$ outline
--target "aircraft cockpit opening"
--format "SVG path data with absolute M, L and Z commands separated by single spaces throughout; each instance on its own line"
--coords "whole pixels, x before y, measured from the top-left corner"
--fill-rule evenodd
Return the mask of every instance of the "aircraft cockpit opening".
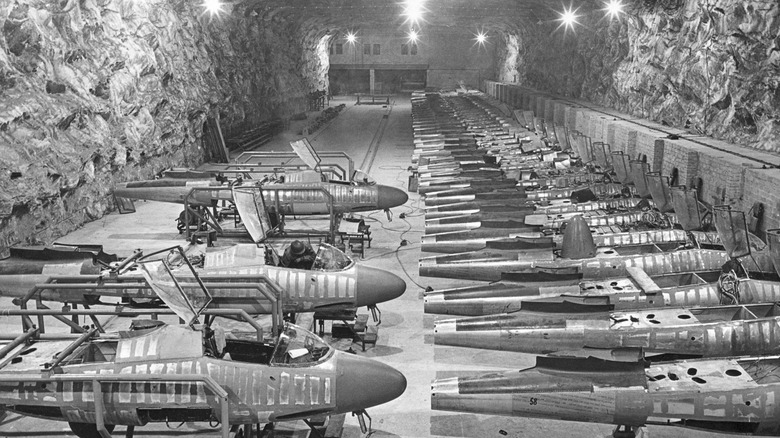
M 317 336 L 294 325 L 288 323 L 285 327 L 284 332 L 280 335 L 270 365 L 312 365 L 325 360 L 333 349 L 327 343 Z
M 354 171 L 351 179 L 351 183 L 358 186 L 362 185 L 369 186 L 375 185 L 377 184 L 375 179 L 367 173 L 359 169 Z
M 332 245 L 325 243 L 320 243 L 315 250 L 310 244 L 296 240 L 289 245 L 285 246 L 281 257 L 274 247 L 267 245 L 264 246 L 265 254 L 265 264 L 271 266 L 281 267 L 285 268 L 329 272 L 337 272 L 346 270 L 355 264 L 354 260 L 342 251 Z
M 333 349 L 320 337 L 293 324 L 287 323 L 283 331 L 275 341 L 260 341 L 245 339 L 238 339 L 231 335 L 226 336 L 219 326 L 213 330 L 207 329 L 204 337 L 206 346 L 206 354 L 224 360 L 252 363 L 264 365 L 301 365 L 310 366 L 326 360 L 332 355 Z
M 342 251 L 330 244 L 322 243 L 319 247 L 311 269 L 317 271 L 340 271 L 346 269 L 354 264 L 354 260 Z

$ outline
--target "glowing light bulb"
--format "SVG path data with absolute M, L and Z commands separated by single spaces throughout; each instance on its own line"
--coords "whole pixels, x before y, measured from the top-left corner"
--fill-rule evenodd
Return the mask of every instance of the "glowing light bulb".
M 614 19 L 619 18 L 620 14 L 622 14 L 624 6 L 621 0 L 610 0 L 609 3 L 605 3 L 605 8 L 603 9 L 606 13 L 610 20 Z
M 580 16 L 576 15 L 576 10 L 573 10 L 571 6 L 568 8 L 564 8 L 564 11 L 560 15 L 559 21 L 562 21 L 560 26 L 564 26 L 565 30 L 574 29 L 574 24 L 579 24 L 577 20 Z
M 419 37 L 418 33 L 414 30 L 411 30 L 408 34 L 408 40 L 413 43 L 417 42 Z
M 405 0 L 403 3 L 404 10 L 402 15 L 406 17 L 406 21 L 415 24 L 419 23 L 422 19 L 425 11 L 424 4 L 424 0 Z
M 346 35 L 346 39 L 348 43 L 354 44 L 356 41 L 356 35 L 353 33 L 351 32 Z
M 224 5 L 220 0 L 204 0 L 201 6 L 208 12 L 213 16 L 221 13 Z

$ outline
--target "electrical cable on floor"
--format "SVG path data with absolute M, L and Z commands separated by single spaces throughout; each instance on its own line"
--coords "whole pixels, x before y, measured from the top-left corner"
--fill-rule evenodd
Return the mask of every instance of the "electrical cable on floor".
M 423 289 L 425 288 L 413 279 L 405 267 L 400 258 L 400 252 L 405 250 L 416 249 L 416 244 L 412 244 L 404 238 L 405 234 L 412 231 L 412 225 L 406 219 L 399 214 L 399 218 L 403 220 L 407 225 L 407 229 L 403 230 L 386 229 L 383 224 L 382 228 L 394 232 L 401 232 L 399 245 L 396 249 L 389 251 L 363 259 L 365 261 L 383 257 L 389 254 L 395 254 L 396 259 L 403 272 L 412 283 Z M 377 221 L 379 220 L 372 218 L 370 218 Z
M 382 222 L 378 219 L 370 217 L 365 217 L 364 220 L 367 221 L 371 221 L 376 222 L 380 224 L 380 228 L 387 231 L 397 233 L 401 233 L 405 231 L 406 230 L 399 229 L 389 228 Z
M 379 169 L 389 170 L 390 169 L 397 169 L 401 170 L 396 174 L 395 180 L 403 186 L 406 181 L 400 178 L 401 174 L 408 171 L 408 168 L 403 168 L 400 166 L 380 166 Z M 407 214 L 407 217 L 416 217 L 424 215 L 424 213 L 419 205 L 423 198 L 419 197 L 414 201 L 413 201 L 411 206 L 405 205 L 403 206 L 408 208 L 411 207 L 415 211 L 420 211 L 420 213 L 414 214 Z
M 402 241 L 402 242 L 406 242 L 406 239 L 404 239 L 405 234 L 411 231 L 412 230 L 412 226 L 410 222 L 407 221 L 405 217 L 400 217 L 399 215 L 399 218 L 405 222 L 408 226 L 408 228 L 402 233 L 401 233 L 400 237 Z
M 422 207 L 419 206 L 419 203 L 423 200 L 420 198 L 411 203 L 413 204 L 407 207 L 412 209 L 412 212 L 416 212 L 414 214 L 410 213 L 405 215 L 407 216 L 405 217 L 417 217 L 424 216 L 425 214 Z
M 381 258 L 399 251 L 405 251 L 413 249 L 417 249 L 410 244 L 406 245 L 399 245 L 399 247 L 395 249 L 386 251 L 382 253 L 374 255 L 373 256 L 361 259 L 361 261 L 366 261 L 378 258 Z
M 398 218 L 404 221 L 407 225 L 405 230 L 389 228 L 382 221 L 372 216 L 380 212 L 374 212 L 367 215 L 365 218 L 379 223 L 382 229 L 388 231 L 396 233 L 401 233 L 399 246 L 394 250 L 388 251 L 362 260 L 369 260 L 386 256 L 394 253 L 398 264 L 408 279 L 418 287 L 425 290 L 425 288 L 413 279 L 400 259 L 400 252 L 407 250 L 417 247 L 404 238 L 406 234 L 412 231 L 412 224 L 405 218 L 424 216 L 424 212 L 419 205 L 423 198 L 418 198 L 410 205 L 402 205 L 409 211 L 398 214 Z M 400 169 L 395 180 L 403 184 L 403 180 L 399 178 L 402 173 L 409 170 L 400 166 L 380 166 L 379 169 L 387 170 L 392 169 Z
M 424 216 L 424 212 L 416 213 L 421 208 L 408 205 L 404 205 L 400 207 L 403 207 L 409 210 L 405 212 L 403 212 L 398 216 L 402 215 L 407 218 Z M 382 228 L 391 231 L 399 231 L 388 228 L 385 227 L 382 221 L 374 217 L 375 214 L 381 213 L 380 211 L 376 211 L 366 215 L 364 219 L 369 219 L 373 221 L 378 222 L 382 224 Z M 420 201 L 419 200 L 414 202 L 416 203 Z
M 400 252 L 402 247 L 406 246 L 410 246 L 408 241 L 404 238 L 405 234 L 412 230 L 412 225 L 405 218 L 401 218 L 409 227 L 400 235 L 401 241 L 398 247 L 394 252 L 399 265 L 407 277 L 411 281 L 420 288 L 424 289 L 424 287 L 415 281 L 408 272 L 405 267 L 400 258 Z
M 395 256 L 397 260 L 399 265 L 408 279 L 418 287 L 422 289 L 425 289 L 425 287 L 415 281 L 410 275 L 406 269 L 400 258 L 400 250 L 401 246 L 399 244 L 399 248 L 395 250 Z

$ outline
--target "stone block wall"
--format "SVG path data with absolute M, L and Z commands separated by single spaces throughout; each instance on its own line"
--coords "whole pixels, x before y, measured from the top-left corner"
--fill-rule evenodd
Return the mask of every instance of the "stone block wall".
M 563 124 L 571 129 L 576 129 L 577 121 L 577 107 L 564 104 L 561 104 L 564 114 L 563 118 L 564 118 L 565 123 Z
M 746 168 L 744 174 L 744 189 L 742 204 L 746 212 L 757 202 L 762 203 L 764 208 L 764 219 L 760 227 L 764 230 L 780 227 L 776 219 L 780 216 L 780 192 L 777 185 L 780 180 L 780 170 L 774 169 Z
M 662 139 L 658 138 L 658 134 L 647 130 L 637 130 L 637 138 L 636 153 L 646 158 L 646 162 L 650 163 L 652 171 L 656 171 L 660 169 L 662 165 L 664 157 L 664 143 Z
M 637 142 L 637 131 L 626 122 L 616 121 L 613 123 L 608 123 L 608 130 L 607 141 L 613 146 L 613 150 L 618 150 L 623 152 L 633 159 L 637 158 L 636 146 Z
M 780 171 L 770 164 L 780 162 L 777 156 L 702 136 L 670 135 L 667 127 L 591 104 L 585 107 L 581 101 L 568 100 L 560 96 L 543 94 L 536 90 L 517 87 L 516 95 L 525 93 L 533 99 L 520 98 L 516 101 L 529 103 L 524 107 L 516 107 L 512 109 L 532 110 L 539 107 L 552 109 L 551 119 L 571 130 L 577 130 L 590 137 L 592 142 L 604 141 L 610 144 L 612 151 L 622 151 L 634 158 L 645 155 L 652 171 L 659 171 L 666 176 L 671 176 L 673 169 L 677 169 L 679 185 L 690 185 L 693 179 L 699 178 L 703 181 L 701 198 L 711 205 L 727 204 L 746 212 L 757 202 L 763 203 L 765 211 L 761 230 L 780 227 Z M 554 105 L 543 105 L 543 101 L 554 102 Z
M 700 151 L 698 165 L 698 171 L 704 182 L 701 196 L 704 201 L 716 205 L 738 205 L 742 207 L 741 203 L 744 193 L 748 188 L 744 186 L 743 174 L 747 168 L 742 163 L 726 153 L 717 151 Z

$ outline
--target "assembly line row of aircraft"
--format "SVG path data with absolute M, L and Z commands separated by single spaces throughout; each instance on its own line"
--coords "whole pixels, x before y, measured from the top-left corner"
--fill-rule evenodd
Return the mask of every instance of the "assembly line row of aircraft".
M 280 227 L 272 224 L 271 213 L 286 215 L 327 214 L 343 215 L 361 211 L 387 210 L 407 202 L 405 191 L 373 183 L 366 175 L 355 171 L 351 181 L 329 180 L 319 168 L 319 158 L 314 154 L 302 158 L 312 164 L 309 170 L 293 171 L 271 178 L 228 180 L 213 172 L 179 171 L 157 180 L 120 184 L 115 191 L 116 197 L 183 203 L 215 207 L 223 200 L 240 215 L 240 223 L 253 243 L 214 247 L 195 244 L 145 254 L 140 250 L 125 260 L 104 252 L 100 245 L 11 248 L 11 257 L 0 261 L 0 295 L 13 298 L 19 309 L 3 309 L 8 316 L 21 316 L 23 333 L 2 337 L 10 342 L 0 349 L 0 407 L 28 416 L 66 421 L 80 438 L 108 437 L 116 425 L 125 425 L 130 437 L 135 427 L 152 422 L 182 422 L 201 421 L 220 426 L 223 437 L 246 425 L 316 419 L 340 413 L 354 413 L 362 417 L 367 408 L 398 398 L 406 389 L 406 379 L 400 372 L 380 362 L 336 350 L 313 332 L 286 321 L 284 315 L 312 312 L 345 316 L 364 306 L 376 313 L 377 304 L 397 298 L 407 289 L 405 281 L 388 271 L 361 265 L 330 243 L 321 243 L 306 267 L 286 265 L 268 238 Z M 105 329 L 99 315 L 146 317 L 174 313 L 184 325 L 168 324 L 152 319 L 134 319 L 129 330 L 112 332 Z M 52 317 L 68 326 L 73 334 L 46 333 L 43 317 Z M 229 331 L 214 322 L 220 317 L 241 321 L 240 328 Z M 48 300 L 68 304 L 59 310 L 48 309 Z M 72 320 L 89 317 L 91 328 Z M 209 187 L 203 192 L 192 187 Z
M 411 160 L 418 173 L 426 214 L 422 251 L 440 254 L 420 258 L 420 276 L 490 281 L 484 285 L 425 291 L 425 313 L 444 315 L 434 323 L 435 344 L 540 354 L 533 368 L 438 379 L 432 383 L 431 406 L 441 410 L 615 424 L 614 436 L 633 437 L 651 423 L 761 435 L 780 435 L 780 409 L 774 401 L 780 394 L 780 329 L 780 230 L 766 231 L 768 245 L 754 235 L 760 205 L 747 214 L 727 206 L 708 206 L 699 199 L 696 180 L 689 188 L 672 184 L 676 178 L 652 172 L 645 159 L 632 157 L 579 133 L 546 123 L 529 111 L 515 111 L 509 120 L 506 106 L 479 92 L 457 92 L 412 96 L 415 150 Z

